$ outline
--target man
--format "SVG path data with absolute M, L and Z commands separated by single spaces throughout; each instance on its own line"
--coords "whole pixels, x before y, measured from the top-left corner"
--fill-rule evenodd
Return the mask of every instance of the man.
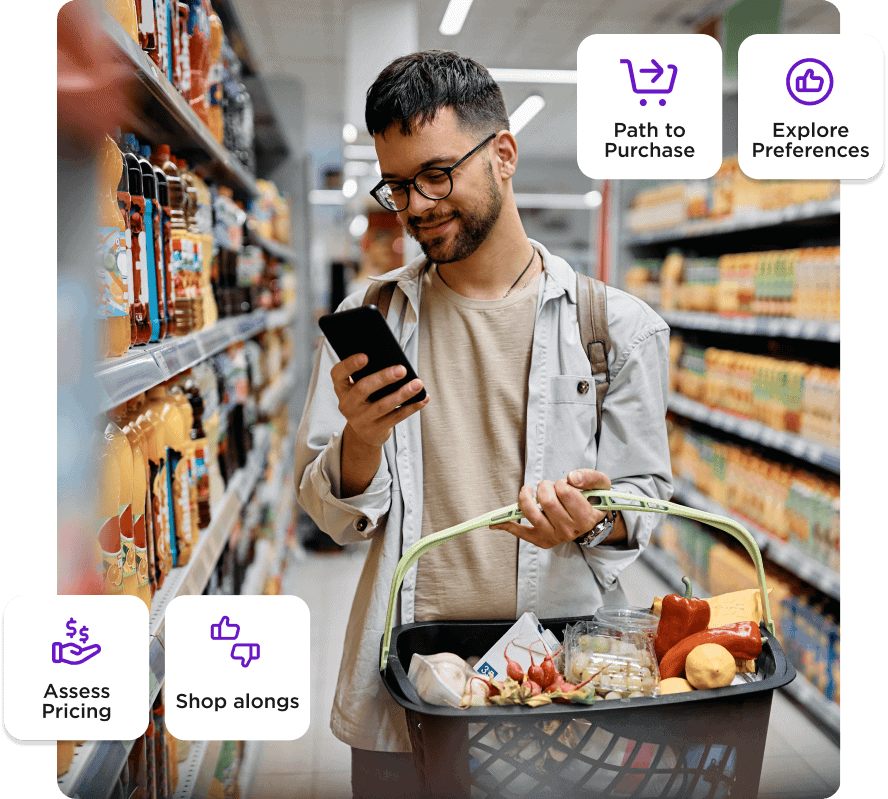
M 402 376 L 397 367 L 354 381 L 349 377 L 367 361 L 361 354 L 337 363 L 326 346 L 319 353 L 297 442 L 296 477 L 299 502 L 323 529 L 341 543 L 370 538 L 371 545 L 352 608 L 331 723 L 335 735 L 353 747 L 353 788 L 355 797 L 411 795 L 416 786 L 403 711 L 389 698 L 378 674 L 378 653 L 393 570 L 402 553 L 423 536 L 518 500 L 527 524 L 510 523 L 466 534 L 427 553 L 404 579 L 397 623 L 439 619 L 516 618 L 530 609 L 541 618 L 591 614 L 602 604 L 625 604 L 616 576 L 645 548 L 658 516 L 630 511 L 608 520 L 582 497 L 580 489 L 611 488 L 666 500 L 672 495 L 665 417 L 667 395 L 668 327 L 645 303 L 614 289 L 607 289 L 610 388 L 604 402 L 598 446 L 596 402 L 589 361 L 578 330 L 576 275 L 567 263 L 525 236 L 511 187 L 518 154 L 500 90 L 485 68 L 452 52 L 430 51 L 398 58 L 379 75 L 367 95 L 366 123 L 376 145 L 383 180 L 372 193 L 385 208 L 397 211 L 405 230 L 419 242 L 425 256 L 379 279 L 397 283 L 386 318 L 420 378 L 373 404 L 366 397 Z M 593 548 L 577 546 L 593 528 L 611 534 Z M 401 405 L 424 386 L 428 396 L 420 403 Z M 342 310 L 363 303 L 361 291 L 345 299 Z

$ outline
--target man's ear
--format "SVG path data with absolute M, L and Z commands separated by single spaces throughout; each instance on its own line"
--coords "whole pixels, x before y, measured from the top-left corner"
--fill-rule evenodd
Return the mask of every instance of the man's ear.
M 501 131 L 493 141 L 494 147 L 494 158 L 498 162 L 499 176 L 502 180 L 509 179 L 513 176 L 516 170 L 518 157 L 517 148 L 517 143 L 514 136 L 508 131 Z

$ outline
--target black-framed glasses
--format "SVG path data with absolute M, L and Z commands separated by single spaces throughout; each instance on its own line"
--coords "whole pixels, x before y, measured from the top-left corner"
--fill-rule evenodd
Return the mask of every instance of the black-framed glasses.
M 385 210 L 399 212 L 405 210 L 409 204 L 409 193 L 411 185 L 425 197 L 432 200 L 439 200 L 448 197 L 453 189 L 452 172 L 498 134 L 492 133 L 474 148 L 452 165 L 447 167 L 431 167 L 420 171 L 410 181 L 382 180 L 369 192 Z

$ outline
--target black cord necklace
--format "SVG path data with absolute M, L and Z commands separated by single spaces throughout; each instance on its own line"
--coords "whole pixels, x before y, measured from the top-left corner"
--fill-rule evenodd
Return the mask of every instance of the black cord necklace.
M 522 272 L 521 272 L 512 285 L 508 290 L 503 296 L 504 299 L 508 296 L 528 270 L 533 262 L 536 254 L 536 249 L 532 247 L 532 253 L 531 258 Z

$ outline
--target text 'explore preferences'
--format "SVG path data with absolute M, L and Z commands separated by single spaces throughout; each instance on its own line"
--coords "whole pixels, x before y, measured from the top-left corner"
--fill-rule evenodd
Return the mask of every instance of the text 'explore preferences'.
M 595 34 L 584 39 L 577 51 L 577 163 L 585 175 L 600 179 L 671 178 L 704 179 L 716 174 L 722 161 L 722 53 L 717 40 L 704 34 L 647 35 Z
M 4 724 L 10 735 L 19 740 L 132 740 L 144 734 L 148 722 L 149 694 L 149 655 L 148 610 L 142 599 L 132 596 L 47 595 L 14 597 L 4 609 L 4 646 L 3 667 L 4 689 Z
M 166 676 L 166 718 L 169 731 L 179 739 L 295 740 L 306 732 L 309 724 L 310 652 L 309 610 L 304 601 L 296 596 L 185 596 L 174 599 L 167 610 L 165 624 Z
M 881 171 L 884 154 L 884 56 L 880 44 L 870 36 L 859 34 L 801 35 L 776 35 L 760 34 L 747 37 L 738 50 L 738 130 L 739 166 L 747 176 L 756 179 L 869 179 Z

